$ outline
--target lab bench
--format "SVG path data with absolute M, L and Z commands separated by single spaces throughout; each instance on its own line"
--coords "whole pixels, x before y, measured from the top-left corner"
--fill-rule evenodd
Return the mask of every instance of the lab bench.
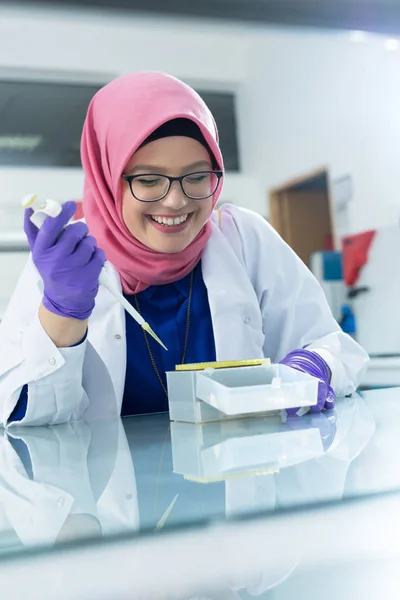
M 204 597 L 217 599 L 261 597 L 275 600 L 353 598 L 397 600 L 399 596 L 400 523 L 397 517 L 400 505 L 400 388 L 365 392 L 348 399 L 339 399 L 335 411 L 282 419 L 282 415 L 199 424 L 171 422 L 167 413 L 106 421 L 79 422 L 51 427 L 18 428 L 0 432 L 0 576 L 3 596 L 9 600 L 30 598 L 87 600 L 98 599 L 152 598 L 158 600 Z

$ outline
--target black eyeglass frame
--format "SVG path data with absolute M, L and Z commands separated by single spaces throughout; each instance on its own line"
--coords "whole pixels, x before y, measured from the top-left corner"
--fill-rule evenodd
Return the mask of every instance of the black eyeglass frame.
M 221 180 L 224 174 L 224 172 L 220 170 L 218 171 L 210 170 L 208 171 L 198 171 L 190 173 L 177 177 L 173 177 L 162 174 L 154 173 L 146 173 L 134 175 L 128 175 L 122 174 L 122 177 L 129 185 L 132 196 L 137 200 L 144 203 L 150 203 L 157 202 L 165 198 L 168 194 L 174 181 L 179 181 L 181 189 L 184 195 L 190 199 L 197 200 L 204 200 L 214 195 L 218 189 Z M 144 177 L 146 176 L 163 177 L 169 181 L 169 184 L 165 193 L 160 197 L 153 200 L 143 200 L 137 197 L 133 192 L 132 183 L 136 178 Z M 183 186 L 183 180 L 188 177 L 200 174 L 212 174 L 217 176 L 217 184 L 214 191 L 206 196 L 196 197 L 191 196 L 186 193 Z

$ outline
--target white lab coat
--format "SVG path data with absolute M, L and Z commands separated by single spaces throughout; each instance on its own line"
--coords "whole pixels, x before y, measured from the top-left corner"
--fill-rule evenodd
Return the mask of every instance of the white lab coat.
M 105 422 L 98 420 L 89 422 L 69 423 L 57 427 L 27 428 L 13 428 L 13 435 L 0 434 L 0 538 L 5 537 L 6 543 L 14 530 L 17 540 L 24 546 L 50 545 L 69 539 L 78 539 L 101 533 L 104 537 L 126 531 L 135 532 L 139 530 L 139 516 L 135 475 L 130 452 L 122 423 L 119 419 Z M 10 441 L 12 438 L 22 441 L 25 445 L 31 465 L 30 477 Z M 80 517 L 76 523 L 72 517 Z M 3 532 L 8 532 L 9 536 L 2 536 Z M 93 527 L 93 523 L 98 523 L 98 527 Z
M 266 357 L 279 362 L 289 351 L 306 346 L 322 355 L 332 371 L 332 385 L 338 396 L 350 394 L 357 388 L 369 357 L 351 338 L 342 332 L 333 318 L 322 290 L 313 276 L 296 255 L 262 217 L 245 209 L 224 204 L 218 219 L 217 212 L 212 216 L 212 234 L 202 255 L 202 274 L 207 289 L 214 333 L 217 361 Z M 28 384 L 29 406 L 21 424 L 28 425 L 56 424 L 72 420 L 111 417 L 120 414 L 125 379 L 126 361 L 125 312 L 106 289 L 101 287 L 90 320 L 87 340 L 79 346 L 65 349 L 57 348 L 42 328 L 38 318 L 38 308 L 42 299 L 43 283 L 30 259 L 15 291 L 0 327 L 0 419 L 5 425 L 18 400 L 23 385 Z M 121 289 L 121 282 L 114 267 L 108 262 L 106 268 L 116 288 Z

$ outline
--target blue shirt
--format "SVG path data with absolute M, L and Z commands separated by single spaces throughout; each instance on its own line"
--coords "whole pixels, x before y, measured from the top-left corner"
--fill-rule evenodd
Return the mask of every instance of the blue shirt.
M 163 350 L 159 344 L 149 336 L 147 337 L 153 357 L 164 385 L 166 387 L 166 372 L 174 370 L 176 365 L 181 364 L 185 340 L 189 293 L 191 274 L 174 283 L 160 286 L 152 286 L 137 295 L 141 314 L 167 347 L 168 351 Z M 130 316 L 126 314 L 127 362 L 125 389 L 122 407 L 122 415 L 130 415 L 168 411 L 168 400 L 154 369 L 146 343 L 143 331 Z M 193 285 L 187 347 L 185 363 L 209 361 L 215 360 L 215 345 L 207 292 L 202 276 L 200 262 L 194 270 Z M 126 295 L 127 300 L 137 309 L 133 296 Z
M 191 274 L 174 283 L 160 286 L 152 286 L 137 295 L 141 314 L 167 347 L 169 352 L 164 350 L 151 337 L 147 336 L 152 354 L 164 385 L 166 388 L 166 371 L 173 370 L 177 364 L 181 364 L 186 332 L 186 325 Z M 122 416 L 168 411 L 168 400 L 154 369 L 146 343 L 143 331 L 127 313 L 126 318 L 127 361 L 125 387 L 121 412 Z M 214 337 L 207 292 L 202 276 L 200 262 L 194 270 L 189 329 L 185 363 L 212 361 L 216 360 Z M 9 420 L 14 421 L 20 420 L 25 416 L 28 399 L 28 385 L 23 388 L 18 402 Z M 125 295 L 126 299 L 136 308 L 133 295 Z

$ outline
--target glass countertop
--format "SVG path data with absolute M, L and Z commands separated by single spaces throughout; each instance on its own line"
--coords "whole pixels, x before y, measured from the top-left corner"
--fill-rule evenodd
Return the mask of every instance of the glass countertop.
M 167 413 L 106 421 L 79 422 L 51 427 L 32 427 L 0 431 L 0 573 L 2 561 L 45 549 L 57 550 L 83 540 L 96 544 L 121 536 L 147 539 L 165 532 L 198 530 L 214 524 L 239 521 L 255 515 L 274 519 L 295 509 L 331 506 L 348 499 L 363 498 L 400 490 L 400 388 L 368 392 L 338 401 L 335 411 L 301 417 L 277 415 L 197 425 L 171 422 Z

